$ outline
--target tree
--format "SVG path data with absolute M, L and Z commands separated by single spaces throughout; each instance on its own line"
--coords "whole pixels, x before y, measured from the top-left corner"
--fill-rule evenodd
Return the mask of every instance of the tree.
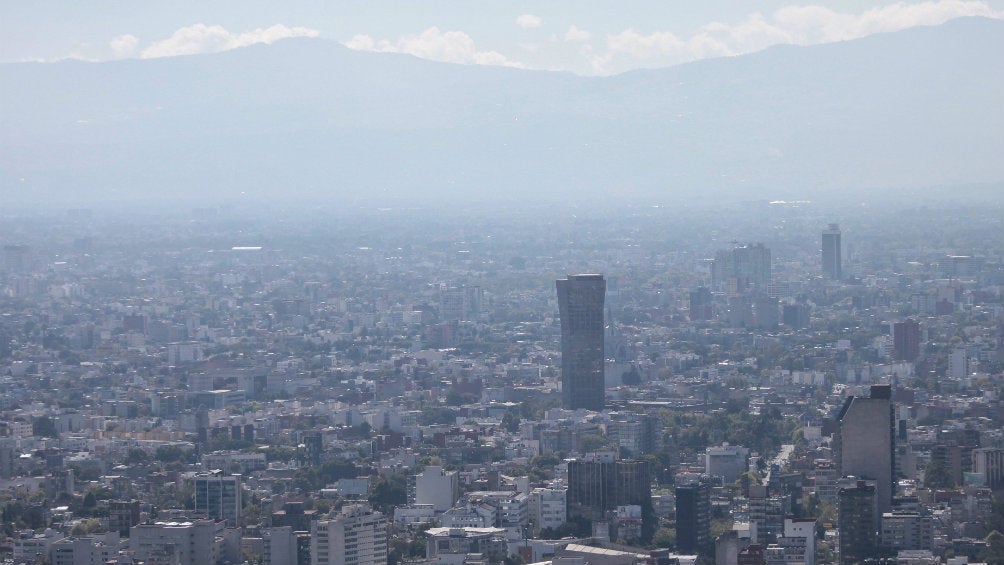
M 949 488 L 955 485 L 950 468 L 944 462 L 938 461 L 933 461 L 925 468 L 924 479 L 924 483 L 927 488 L 939 489 L 940 488 Z
M 987 548 L 982 555 L 982 559 L 989 565 L 1004 565 L 1004 534 L 994 529 L 985 539 L 987 544 Z
M 147 464 L 149 458 L 148 454 L 142 449 L 133 447 L 129 449 L 125 458 L 125 464 L 130 466 Z

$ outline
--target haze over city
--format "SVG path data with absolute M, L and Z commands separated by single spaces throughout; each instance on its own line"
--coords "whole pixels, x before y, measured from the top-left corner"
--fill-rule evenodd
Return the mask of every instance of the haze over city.
M 6 3 L 0 14 L 0 563 L 63 565 L 399 565 L 803 565 L 1004 563 L 1004 77 L 1004 1 L 646 2 L 339 2 Z

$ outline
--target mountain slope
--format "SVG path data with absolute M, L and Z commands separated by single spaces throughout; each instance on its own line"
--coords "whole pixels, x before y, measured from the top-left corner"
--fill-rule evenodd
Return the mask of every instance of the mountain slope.
M 609 196 L 668 198 L 690 194 L 797 195 L 805 197 L 838 190 L 997 181 L 1004 179 L 1004 61 L 1004 22 L 963 18 L 938 27 L 915 29 L 848 42 L 808 47 L 779 46 L 756 54 L 599 78 L 525 70 L 440 64 L 399 55 L 354 52 L 322 39 L 291 40 L 211 55 L 98 63 L 68 62 L 0 65 L 0 194 L 9 201 L 66 202 L 192 198 L 206 203 L 231 199 L 344 201 L 394 199 L 552 199 Z

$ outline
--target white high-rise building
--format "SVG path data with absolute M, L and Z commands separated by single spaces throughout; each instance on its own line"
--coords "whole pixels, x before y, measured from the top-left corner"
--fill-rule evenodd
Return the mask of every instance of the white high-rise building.
M 386 565 L 388 556 L 388 538 L 386 521 L 382 513 L 374 511 L 367 505 L 347 505 L 332 519 L 311 522 L 311 565 Z

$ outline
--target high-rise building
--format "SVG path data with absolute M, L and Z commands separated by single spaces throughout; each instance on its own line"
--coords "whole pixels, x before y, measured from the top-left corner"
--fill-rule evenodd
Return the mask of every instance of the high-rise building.
M 712 272 L 712 284 L 715 290 L 723 290 L 733 294 L 742 293 L 748 290 L 755 289 L 766 292 L 772 280 L 771 251 L 762 244 L 738 246 L 730 250 L 721 250 L 717 252 L 711 268 Z
M 838 490 L 839 557 L 841 565 L 854 565 L 876 555 L 878 548 L 878 522 L 876 504 L 876 488 L 873 481 L 859 480 Z
M 841 236 L 841 232 L 837 223 L 829 224 L 828 228 L 822 232 L 822 250 L 821 254 L 822 262 L 822 273 L 825 278 L 835 280 L 842 280 Z
M 228 527 L 238 527 L 242 512 L 241 489 L 240 477 L 236 475 L 226 475 L 220 470 L 215 470 L 210 472 L 196 475 L 194 479 L 195 511 L 215 520 L 225 520 Z
M 703 478 L 675 487 L 676 507 L 677 551 L 681 553 L 712 555 L 713 545 L 710 528 L 711 522 L 711 504 L 710 500 L 711 486 L 710 480 Z
M 988 448 L 973 449 L 971 455 L 973 472 L 982 476 L 985 486 L 995 490 L 1004 487 L 1004 449 L 1000 448 Z
M 367 505 L 346 505 L 338 515 L 327 520 L 315 521 L 311 523 L 311 533 L 310 552 L 312 565 L 386 565 L 388 556 L 388 537 L 386 521 L 381 513 L 373 510 Z
M 711 291 L 706 287 L 701 286 L 693 290 L 689 293 L 689 317 L 691 321 L 706 320 L 711 320 L 713 316 L 713 297 Z
M 893 343 L 894 359 L 904 361 L 915 361 L 920 355 L 920 340 L 921 332 L 919 323 L 912 319 L 893 323 Z
M 894 495 L 895 443 L 894 409 L 891 398 L 891 387 L 887 385 L 872 385 L 869 398 L 851 396 L 847 399 L 838 416 L 838 428 L 834 437 L 834 453 L 840 475 L 875 481 L 879 513 L 890 512 Z
M 569 275 L 566 279 L 558 279 L 556 283 L 562 334 L 561 342 L 562 356 L 562 393 L 563 407 L 569 409 L 585 409 L 600 411 L 604 406 L 604 307 L 606 283 L 602 274 Z

